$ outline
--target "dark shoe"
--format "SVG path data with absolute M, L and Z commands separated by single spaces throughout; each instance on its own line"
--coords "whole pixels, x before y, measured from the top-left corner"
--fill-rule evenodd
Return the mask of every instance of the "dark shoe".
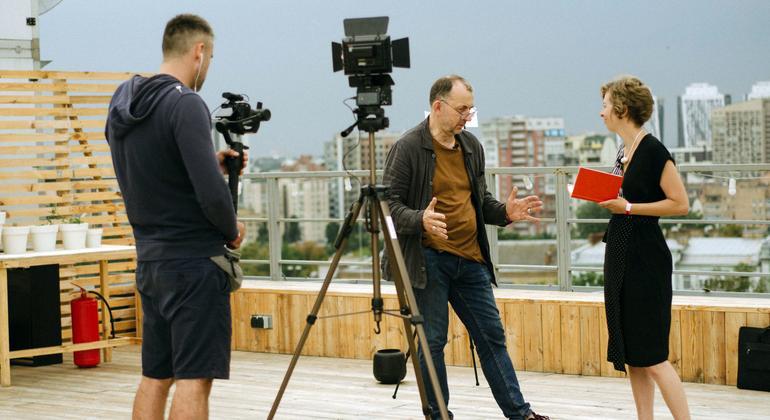
M 534 412 L 531 412 L 529 417 L 527 417 L 527 420 L 550 420 L 550 417 L 546 416 L 540 415 Z

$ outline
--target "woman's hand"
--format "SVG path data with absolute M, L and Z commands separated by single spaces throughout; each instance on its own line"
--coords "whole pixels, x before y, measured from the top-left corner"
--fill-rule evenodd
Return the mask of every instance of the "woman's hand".
M 627 206 L 628 201 L 621 197 L 609 200 L 598 203 L 598 205 L 604 208 L 609 210 L 612 214 L 625 214 L 626 204 Z

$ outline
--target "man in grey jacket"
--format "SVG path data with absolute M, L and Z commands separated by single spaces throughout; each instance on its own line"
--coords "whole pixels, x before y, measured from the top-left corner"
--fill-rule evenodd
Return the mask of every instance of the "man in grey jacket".
M 472 86 L 460 76 L 453 75 L 440 78 L 432 85 L 429 97 L 431 108 L 429 117 L 407 133 L 393 146 L 386 159 L 384 181 L 390 192 L 388 201 L 420 312 L 425 319 L 424 328 L 445 401 L 449 400 L 444 353 L 447 338 L 449 302 L 476 344 L 483 371 L 495 399 L 508 419 L 548 419 L 534 413 L 522 396 L 512 362 L 506 348 L 504 331 L 491 286 L 495 282 L 484 224 L 503 226 L 515 221 L 538 221 L 532 214 L 542 209 L 542 203 L 536 195 L 518 199 L 516 186 L 504 203 L 495 199 L 486 189 L 484 155 L 480 142 L 463 128 L 475 113 Z M 439 418 L 437 402 L 431 387 L 427 386 L 427 394 L 433 418 Z M 429 378 L 424 363 L 424 349 L 420 348 L 419 356 L 424 378 Z M 390 278 L 389 257 L 383 257 L 384 278 Z

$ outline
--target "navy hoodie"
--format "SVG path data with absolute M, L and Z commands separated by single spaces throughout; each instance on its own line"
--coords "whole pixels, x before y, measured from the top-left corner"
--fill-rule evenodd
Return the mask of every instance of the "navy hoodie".
M 237 237 L 236 215 L 229 190 L 219 167 L 211 139 L 211 122 L 208 108 L 198 95 L 174 77 L 165 73 L 148 78 L 136 76 L 118 86 L 110 104 L 105 132 L 110 148 L 116 175 L 126 206 L 128 218 L 133 229 L 139 261 L 205 257 L 223 254 L 223 246 Z

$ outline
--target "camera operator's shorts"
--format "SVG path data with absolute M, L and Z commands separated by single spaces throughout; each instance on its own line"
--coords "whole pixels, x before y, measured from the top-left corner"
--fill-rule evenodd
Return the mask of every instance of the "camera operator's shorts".
M 191 258 L 151 261 L 141 261 L 137 263 L 136 276 L 137 287 L 140 294 L 143 313 L 142 376 L 158 379 L 207 379 L 211 378 L 229 379 L 231 333 L 231 316 L 229 283 L 225 273 L 208 258 Z

